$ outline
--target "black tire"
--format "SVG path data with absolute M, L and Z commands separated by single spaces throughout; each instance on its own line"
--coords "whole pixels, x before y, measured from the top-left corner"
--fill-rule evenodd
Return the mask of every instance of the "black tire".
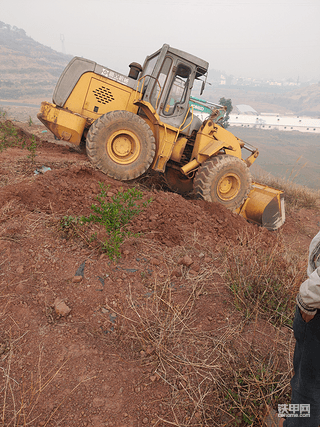
M 167 166 L 164 175 L 166 183 L 171 190 L 182 195 L 184 195 L 188 194 L 193 191 L 193 180 L 189 179 L 178 170 Z
M 96 120 L 90 128 L 87 137 L 86 144 L 87 154 L 92 163 L 96 166 L 104 173 L 110 177 L 121 181 L 130 180 L 139 177 L 149 168 L 153 161 L 156 148 L 155 139 L 152 131 L 146 122 L 140 117 L 130 112 L 120 110 L 107 113 Z
M 250 172 L 246 164 L 239 158 L 227 155 L 218 155 L 207 160 L 201 165 L 195 177 L 194 182 L 195 193 L 201 199 L 213 202 L 219 202 L 227 208 L 233 210 L 241 206 L 248 195 L 250 191 L 252 181 Z

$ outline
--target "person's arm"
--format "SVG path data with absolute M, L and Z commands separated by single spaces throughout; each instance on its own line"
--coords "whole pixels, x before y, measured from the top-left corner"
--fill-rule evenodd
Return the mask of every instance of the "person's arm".
M 320 266 L 309 276 L 309 278 L 301 284 L 299 293 L 297 296 L 297 304 L 304 319 L 306 321 L 307 316 L 312 318 L 316 314 L 318 307 L 320 310 Z

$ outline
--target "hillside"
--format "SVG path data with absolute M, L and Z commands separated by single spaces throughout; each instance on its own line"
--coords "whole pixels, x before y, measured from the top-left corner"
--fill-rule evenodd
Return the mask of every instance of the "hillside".
M 258 113 L 274 113 L 286 115 L 290 114 L 316 117 L 320 117 L 320 84 L 315 84 L 279 94 L 275 93 L 264 92 L 263 88 L 255 88 L 255 90 L 249 87 L 242 88 L 229 86 L 223 87 L 213 87 L 207 86 L 205 91 L 203 97 L 213 102 L 218 102 L 221 97 L 230 98 L 233 105 L 243 104 L 247 104 L 254 108 Z
M 307 249 L 312 237 L 318 230 L 318 208 L 294 207 L 287 203 L 287 221 L 279 231 L 272 233 L 249 223 L 219 205 L 180 196 L 167 190 L 158 175 L 151 174 L 132 182 L 123 183 L 110 179 L 92 167 L 85 156 L 54 140 L 43 127 L 28 123 L 11 122 L 2 118 L 0 122 L 0 330 L 0 366 L 4 375 L 0 375 L 0 425 L 64 427 L 95 426 L 138 427 L 145 426 L 261 426 L 266 402 L 277 408 L 278 403 L 288 403 L 294 341 L 291 327 L 297 289 L 305 276 Z M 100 245 L 107 235 L 100 224 L 80 225 L 79 216 L 89 216 L 101 193 L 99 181 L 108 186 L 104 200 L 111 204 L 119 192 L 135 188 L 142 192 L 143 200 L 153 200 L 128 226 L 131 234 L 120 247 L 121 258 L 111 261 Z
M 266 174 L 269 173 L 276 177 L 283 178 L 293 182 L 316 190 L 320 190 L 320 154 L 319 150 L 320 138 L 319 134 L 311 134 L 294 131 L 290 132 L 239 127 L 231 127 L 228 128 L 233 134 L 259 149 L 259 155 L 251 170 L 255 175 L 262 169 Z
M 70 56 L 59 53 L 35 41 L 30 37 L 27 36 L 24 30 L 9 26 L 0 21 L 0 99 L 13 100 L 19 100 L 34 99 L 46 97 L 50 99 L 56 83 L 62 71 L 71 58 Z
M 301 115 L 311 116 L 315 114 L 319 116 L 320 114 L 320 83 L 312 85 L 298 89 L 297 89 L 287 94 L 287 105 L 296 112 Z

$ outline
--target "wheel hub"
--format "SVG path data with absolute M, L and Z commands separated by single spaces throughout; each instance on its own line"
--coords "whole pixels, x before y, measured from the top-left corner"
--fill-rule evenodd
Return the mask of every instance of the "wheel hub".
M 127 137 L 122 135 L 118 135 L 120 136 L 116 137 L 113 143 L 113 149 L 116 155 L 122 157 L 122 156 L 126 156 L 130 153 L 131 149 L 131 143 Z
M 229 174 L 224 175 L 219 181 L 217 189 L 218 189 L 218 195 L 221 200 L 227 201 L 233 199 L 238 193 L 240 189 L 240 181 L 239 177 L 235 174 L 233 174 L 229 173 Z
M 119 130 L 121 131 L 114 132 L 109 138 L 106 143 L 106 148 L 109 155 L 112 160 L 117 163 L 122 164 L 129 164 L 133 162 L 139 155 L 141 147 L 140 142 L 136 135 L 132 132 L 127 130 Z

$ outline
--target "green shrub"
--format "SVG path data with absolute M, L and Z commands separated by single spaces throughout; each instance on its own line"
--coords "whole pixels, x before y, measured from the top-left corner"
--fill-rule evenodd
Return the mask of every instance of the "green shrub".
M 106 252 L 110 259 L 119 258 L 120 256 L 120 246 L 126 237 L 132 235 L 130 231 L 127 230 L 127 226 L 133 218 L 139 214 L 152 200 L 150 198 L 147 202 L 138 203 L 143 197 L 143 193 L 135 188 L 131 188 L 125 191 L 120 191 L 115 195 L 111 197 L 111 202 L 106 201 L 108 187 L 103 183 L 99 183 L 101 191 L 100 195 L 97 196 L 98 205 L 94 204 L 91 207 L 92 211 L 94 212 L 87 217 L 83 216 L 81 218 L 82 223 L 95 223 L 103 225 L 106 231 L 108 237 L 102 244 L 102 250 Z
M 0 152 L 10 147 L 18 145 L 19 141 L 18 134 L 16 129 L 10 121 L 3 121 L 5 122 L 0 122 Z
M 36 156 L 37 144 L 37 143 L 36 139 L 34 135 L 31 135 L 31 143 L 27 148 L 30 154 L 26 156 L 31 160 L 31 162 L 33 165 Z

